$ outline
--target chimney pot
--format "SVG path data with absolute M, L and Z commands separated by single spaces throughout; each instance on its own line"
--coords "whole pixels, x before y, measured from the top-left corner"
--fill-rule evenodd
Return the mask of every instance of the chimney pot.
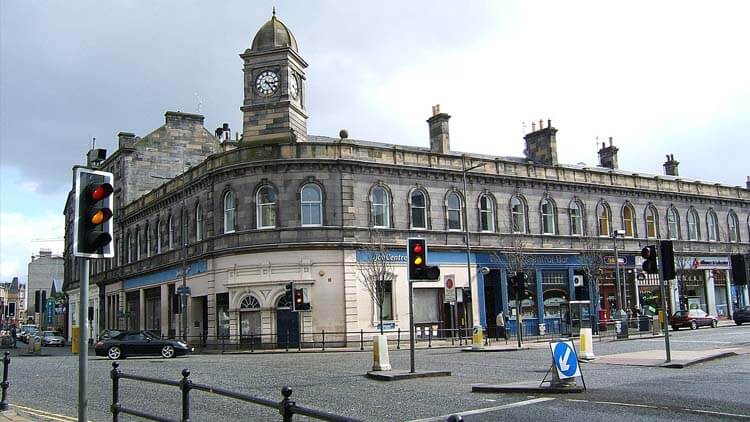
M 433 115 L 427 121 L 429 130 L 430 146 L 430 151 L 444 154 L 450 152 L 449 127 L 449 120 L 451 116 L 445 113 L 440 113 L 440 105 L 438 104 L 432 107 Z
M 546 127 L 550 128 L 552 127 L 551 123 L 551 119 L 548 119 L 547 122 L 548 126 Z

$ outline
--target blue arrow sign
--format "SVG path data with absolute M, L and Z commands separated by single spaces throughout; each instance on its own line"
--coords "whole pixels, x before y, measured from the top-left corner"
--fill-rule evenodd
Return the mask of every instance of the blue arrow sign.
M 553 357 L 553 361 L 560 379 L 572 378 L 581 376 L 577 355 L 571 341 L 565 341 L 563 342 L 550 343 Z

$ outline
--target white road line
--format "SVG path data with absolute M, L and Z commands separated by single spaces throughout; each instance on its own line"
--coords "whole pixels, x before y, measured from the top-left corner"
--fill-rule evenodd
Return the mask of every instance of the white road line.
M 567 399 L 567 401 L 574 402 L 585 402 L 599 404 L 603 404 L 620 406 L 633 407 L 648 408 L 655 409 L 674 410 L 669 407 L 635 404 L 614 402 L 604 401 L 594 401 L 575 399 Z M 704 410 L 683 408 L 679 410 L 688 412 L 704 414 L 723 416 L 736 417 L 750 419 L 750 415 L 735 414 L 723 412 L 710 411 Z
M 603 404 L 615 405 L 619 406 L 632 407 L 649 408 L 654 409 L 659 409 L 659 407 L 658 406 L 646 405 L 639 404 L 623 403 L 618 402 L 598 401 L 590 401 L 590 403 Z
M 750 419 L 750 415 L 746 415 L 736 414 L 721 412 L 710 411 L 691 409 L 681 409 L 683 410 L 691 412 L 714 415 L 727 416 L 743 418 Z
M 78 420 L 77 418 L 59 414 L 57 414 L 41 410 L 13 404 L 10 404 L 10 406 L 19 409 L 24 412 L 49 419 L 62 422 L 74 422 Z
M 414 420 L 409 422 L 433 422 L 444 421 L 453 414 L 460 414 L 461 416 L 474 415 L 512 408 L 519 407 L 554 400 L 556 398 L 548 397 L 539 398 L 503 405 L 494 407 L 458 412 L 429 418 Z

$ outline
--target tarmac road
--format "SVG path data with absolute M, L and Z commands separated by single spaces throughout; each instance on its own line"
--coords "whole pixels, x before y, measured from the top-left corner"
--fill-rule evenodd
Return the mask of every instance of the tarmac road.
M 549 347 L 542 346 L 522 351 L 468 353 L 448 348 L 421 349 L 416 352 L 417 370 L 451 370 L 453 376 L 389 382 L 369 380 L 363 376 L 372 364 L 370 352 L 294 353 L 227 355 L 194 355 L 168 360 L 157 358 L 131 358 L 120 361 L 122 372 L 179 380 L 182 368 L 190 368 L 193 382 L 223 387 L 279 401 L 281 386 L 290 385 L 297 404 L 370 421 L 443 420 L 450 414 L 461 413 L 467 421 L 579 419 L 589 421 L 675 420 L 686 421 L 750 420 L 750 359 L 746 356 L 732 356 L 679 369 L 600 364 L 581 364 L 588 391 L 573 395 L 536 395 L 471 393 L 471 384 L 542 380 L 549 366 Z M 43 349 L 53 357 L 12 357 L 9 399 L 10 404 L 69 417 L 77 415 L 77 356 L 70 355 L 69 348 Z M 194 391 L 191 395 L 191 417 L 193 421 L 280 420 L 278 411 Z M 121 386 L 121 404 L 173 418 L 179 418 L 180 394 L 177 388 L 123 380 Z M 688 351 L 736 347 L 750 350 L 750 325 L 671 333 L 672 350 Z M 89 419 L 97 421 L 111 420 L 109 409 L 111 399 L 110 360 L 92 357 L 89 364 Z M 663 351 L 663 338 L 594 343 L 596 356 L 648 350 Z M 409 369 L 409 351 L 390 351 L 393 368 Z M 124 415 L 120 420 L 138 420 Z

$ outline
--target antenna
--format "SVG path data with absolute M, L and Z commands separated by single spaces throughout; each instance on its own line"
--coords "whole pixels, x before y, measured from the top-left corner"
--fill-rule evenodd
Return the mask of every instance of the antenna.
M 202 99 L 197 91 L 194 93 L 196 104 L 196 112 L 197 114 L 201 114 L 202 103 Z
M 92 137 L 92 149 L 95 149 L 96 139 L 95 137 Z

